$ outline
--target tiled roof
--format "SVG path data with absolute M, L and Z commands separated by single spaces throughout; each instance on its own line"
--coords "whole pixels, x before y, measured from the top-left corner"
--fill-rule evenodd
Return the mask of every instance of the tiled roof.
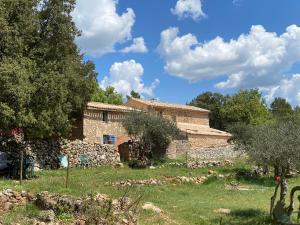
M 96 102 L 88 102 L 87 104 L 87 108 L 90 109 L 99 109 L 111 111 L 125 111 L 123 112 L 133 111 L 137 109 L 133 109 L 133 108 L 122 105 L 115 105 L 102 103 Z
M 203 112 L 209 112 L 209 110 L 208 110 L 193 106 L 181 104 L 170 103 L 162 102 L 155 100 L 148 100 L 133 98 L 132 98 L 128 101 L 134 101 L 139 102 L 146 105 L 161 108 L 169 108 L 176 109 L 187 110 Z
M 182 131 L 191 134 L 200 134 L 204 135 L 221 136 L 228 136 L 228 137 L 232 136 L 231 134 L 226 132 L 211 128 L 209 126 L 193 124 L 189 123 L 177 123 L 178 128 Z

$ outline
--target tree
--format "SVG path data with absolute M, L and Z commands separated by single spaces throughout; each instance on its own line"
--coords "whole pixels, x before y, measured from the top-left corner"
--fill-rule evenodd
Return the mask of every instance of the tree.
M 90 99 L 97 85 L 93 62 L 85 62 L 74 41 L 79 34 L 72 20 L 71 13 L 74 8 L 75 0 L 46 0 L 42 1 L 36 0 L 2 0 L 0 4 L 0 89 L 4 91 L 0 92 L 0 130 L 5 131 L 18 127 L 23 128 L 27 138 L 40 138 L 68 136 L 73 121 L 81 116 L 83 107 Z
M 223 119 L 226 126 L 230 126 L 231 124 L 238 123 L 242 123 L 254 125 L 262 124 L 266 123 L 269 119 L 269 114 L 268 109 L 264 100 L 261 93 L 256 89 L 249 90 L 242 90 L 232 96 L 226 101 L 224 105 L 221 109 L 221 116 Z
M 271 200 L 270 214 L 276 219 L 279 219 L 277 213 L 274 213 L 274 204 L 278 189 L 280 189 L 280 196 L 279 200 L 276 204 L 277 211 L 285 209 L 285 203 L 287 192 L 287 183 L 286 176 L 291 169 L 300 169 L 300 121 L 296 117 L 287 121 L 271 123 L 264 125 L 248 127 L 247 134 L 238 136 L 235 140 L 238 148 L 243 148 L 254 162 L 258 165 L 272 167 L 274 168 L 274 178 L 279 182 L 275 189 L 275 192 Z
M 209 110 L 210 110 L 209 118 L 210 120 L 210 126 L 216 129 L 224 130 L 225 126 L 224 121 L 221 115 L 221 109 L 224 105 L 226 101 L 229 97 L 223 95 L 219 93 L 205 92 L 193 99 L 190 104 L 191 105 Z
M 104 103 L 110 104 L 121 105 L 122 103 L 122 95 L 118 93 L 117 93 L 113 87 L 108 87 L 104 90 L 99 87 L 98 87 L 94 94 L 92 98 L 92 101 Z
M 130 98 L 136 98 L 140 99 L 141 97 L 139 93 L 134 91 L 135 90 L 132 90 L 129 97 L 129 95 L 126 96 L 127 98 L 128 101 Z
M 279 98 L 275 98 L 273 102 L 272 102 L 270 106 L 271 110 L 273 116 L 278 119 L 282 119 L 287 118 L 293 114 L 293 110 L 291 105 L 288 103 L 286 99 L 278 97 Z
M 128 113 L 122 123 L 124 127 L 127 131 L 132 140 L 139 144 L 139 159 L 144 160 L 154 158 L 161 158 L 165 156 L 167 148 L 171 141 L 179 134 L 179 130 L 173 122 L 157 114 L 147 113 L 134 111 L 129 113 Z

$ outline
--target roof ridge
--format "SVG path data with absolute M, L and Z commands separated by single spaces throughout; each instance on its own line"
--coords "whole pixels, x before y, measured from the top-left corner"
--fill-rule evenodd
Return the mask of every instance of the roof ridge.
M 167 107 L 171 107 L 173 106 L 175 108 L 189 109 L 194 110 L 205 112 L 209 112 L 209 110 L 194 106 L 185 104 L 173 103 L 168 102 L 164 102 L 157 100 L 150 100 L 135 98 L 131 98 L 132 100 L 144 103 L 150 105 L 155 105 L 163 107 L 163 106 Z

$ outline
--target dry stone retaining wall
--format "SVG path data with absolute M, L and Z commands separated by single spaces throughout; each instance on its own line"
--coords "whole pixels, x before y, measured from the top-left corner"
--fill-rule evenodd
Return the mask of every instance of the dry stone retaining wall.
M 35 163 L 35 167 L 39 169 L 54 169 L 59 168 L 59 155 L 68 155 L 70 158 L 70 166 L 72 167 L 80 165 L 80 155 L 86 155 L 89 159 L 90 165 L 93 166 L 110 165 L 114 165 L 120 162 L 120 157 L 115 145 L 110 145 L 92 144 L 77 140 L 73 141 L 61 140 L 62 141 L 54 140 L 43 140 L 41 141 L 32 141 L 25 143 L 26 154 L 33 156 Z M 20 147 L 14 144 L 3 144 L 0 147 L 0 151 L 8 152 L 12 154 L 18 154 Z

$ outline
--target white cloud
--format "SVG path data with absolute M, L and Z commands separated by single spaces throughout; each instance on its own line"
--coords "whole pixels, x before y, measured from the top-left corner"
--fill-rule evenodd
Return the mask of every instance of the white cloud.
M 198 19 L 207 17 L 205 13 L 203 12 L 202 8 L 202 4 L 201 0 L 178 0 L 175 7 L 171 9 L 171 12 L 179 17 L 179 19 L 188 18 L 190 17 L 195 20 L 199 20 Z
M 117 62 L 112 65 L 110 69 L 110 75 L 105 77 L 101 82 L 101 87 L 113 86 L 120 93 L 124 96 L 129 95 L 132 90 L 136 91 L 142 95 L 153 96 L 154 94 L 154 90 L 157 86 L 159 84 L 159 80 L 157 79 L 149 86 L 145 86 L 142 80 L 143 72 L 144 74 L 144 69 L 142 65 L 134 60 L 130 60 L 122 62 Z
M 147 48 L 143 37 L 136 37 L 138 38 L 134 38 L 133 41 L 132 45 L 124 48 L 124 49 L 121 50 L 121 52 L 126 53 L 131 53 L 129 52 L 136 53 L 147 53 L 148 51 L 148 49 Z
M 120 15 L 116 11 L 117 0 L 77 0 L 77 4 L 75 9 L 72 15 L 77 26 L 82 32 L 82 36 L 77 39 L 77 42 L 82 51 L 87 54 L 93 56 L 100 56 L 104 54 L 109 52 L 113 52 L 115 44 L 124 42 L 131 39 L 131 33 L 132 27 L 135 22 L 135 16 L 134 11 L 130 8 L 127 9 L 127 11 Z
M 248 34 L 242 34 L 235 40 L 225 41 L 220 37 L 201 44 L 193 34 L 187 34 L 182 36 L 178 36 L 179 32 L 178 28 L 170 28 L 161 32 L 161 41 L 158 49 L 160 54 L 166 62 L 165 69 L 170 74 L 192 81 L 197 81 L 205 79 L 214 79 L 212 78 L 227 76 L 228 79 L 215 85 L 219 88 L 237 88 L 268 87 L 273 86 L 279 83 L 283 78 L 285 73 L 289 71 L 292 65 L 300 61 L 300 27 L 294 25 L 287 27 L 286 32 L 281 35 L 266 31 L 262 25 L 253 26 Z
M 277 97 L 281 97 L 286 99 L 293 105 L 300 105 L 300 74 L 293 74 L 291 78 L 283 79 L 279 82 L 279 84 L 273 87 L 264 90 L 266 94 L 265 97 L 268 103 L 270 103 Z

